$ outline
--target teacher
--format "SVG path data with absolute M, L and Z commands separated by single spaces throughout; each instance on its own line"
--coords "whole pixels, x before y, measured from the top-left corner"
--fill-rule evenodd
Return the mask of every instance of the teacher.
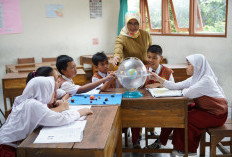
M 152 45 L 152 41 L 150 35 L 147 31 L 140 29 L 140 16 L 139 12 L 127 12 L 125 16 L 125 25 L 122 29 L 119 36 L 116 38 L 114 52 L 114 56 L 112 60 L 112 64 L 115 66 L 117 63 L 128 57 L 136 57 L 143 61 L 143 63 L 146 63 L 147 53 L 146 53 L 149 46 Z

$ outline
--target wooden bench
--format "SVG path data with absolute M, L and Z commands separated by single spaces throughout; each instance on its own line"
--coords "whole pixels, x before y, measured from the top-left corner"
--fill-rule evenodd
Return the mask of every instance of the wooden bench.
M 210 157 L 219 157 L 217 156 L 231 157 L 232 155 L 232 123 L 231 119 L 228 119 L 224 125 L 220 127 L 214 128 L 210 128 L 206 129 L 206 130 L 202 135 L 200 145 L 200 156 L 205 156 L 205 150 L 206 146 L 210 146 Z M 206 142 L 205 138 L 206 136 L 206 131 L 210 136 L 210 142 Z M 216 148 L 217 148 L 223 153 L 219 155 L 216 154 Z M 223 137 L 224 139 L 226 137 L 230 137 L 230 140 L 228 141 L 222 141 Z M 230 146 L 230 150 L 228 150 L 223 146 Z
M 35 63 L 35 61 L 34 57 L 30 58 L 18 58 L 18 64 L 32 63 Z

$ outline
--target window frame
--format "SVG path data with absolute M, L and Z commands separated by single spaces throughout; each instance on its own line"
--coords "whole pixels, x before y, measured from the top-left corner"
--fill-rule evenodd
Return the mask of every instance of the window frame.
M 140 0 L 140 4 L 141 24 L 141 28 L 145 30 L 148 23 L 148 27 L 150 30 L 150 34 L 152 35 L 165 36 L 187 36 L 208 37 L 227 37 L 227 32 L 228 4 L 228 0 L 226 0 L 225 30 L 224 34 L 220 33 L 204 33 L 196 32 L 203 29 L 203 25 L 199 7 L 198 0 L 189 0 L 189 28 L 181 28 L 178 26 L 178 22 L 176 18 L 175 9 L 173 4 L 173 0 L 168 0 L 162 0 L 162 12 L 161 17 L 162 15 L 161 25 L 161 29 L 152 29 L 151 26 L 149 9 L 148 4 L 148 0 Z M 169 1 L 170 1 L 170 4 L 173 16 L 174 23 L 176 30 L 181 31 L 190 31 L 187 33 L 171 33 L 170 21 L 169 10 Z M 196 28 L 196 20 L 198 20 L 200 28 Z M 147 20 L 146 17 L 146 13 L 147 15 Z

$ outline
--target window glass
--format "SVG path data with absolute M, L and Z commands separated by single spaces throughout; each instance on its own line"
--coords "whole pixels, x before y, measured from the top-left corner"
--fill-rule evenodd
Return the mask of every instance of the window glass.
M 162 21 L 162 9 L 161 11 L 162 5 L 162 0 L 148 0 L 148 6 L 150 18 L 151 26 L 152 29 L 161 29 Z
M 196 29 L 196 32 L 201 33 L 225 33 L 226 14 L 226 0 L 197 0 L 198 4 L 201 18 L 196 18 L 196 28 L 199 28 L 200 19 L 201 21 L 202 19 L 203 29 Z

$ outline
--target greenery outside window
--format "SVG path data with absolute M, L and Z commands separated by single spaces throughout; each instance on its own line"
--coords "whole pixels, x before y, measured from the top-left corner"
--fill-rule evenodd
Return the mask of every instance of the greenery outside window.
M 227 33 L 227 20 L 228 4 L 228 0 L 128 0 L 128 4 L 129 10 L 140 10 L 142 22 L 142 29 L 149 31 L 153 35 L 164 35 L 193 36 L 205 36 L 226 37 Z

